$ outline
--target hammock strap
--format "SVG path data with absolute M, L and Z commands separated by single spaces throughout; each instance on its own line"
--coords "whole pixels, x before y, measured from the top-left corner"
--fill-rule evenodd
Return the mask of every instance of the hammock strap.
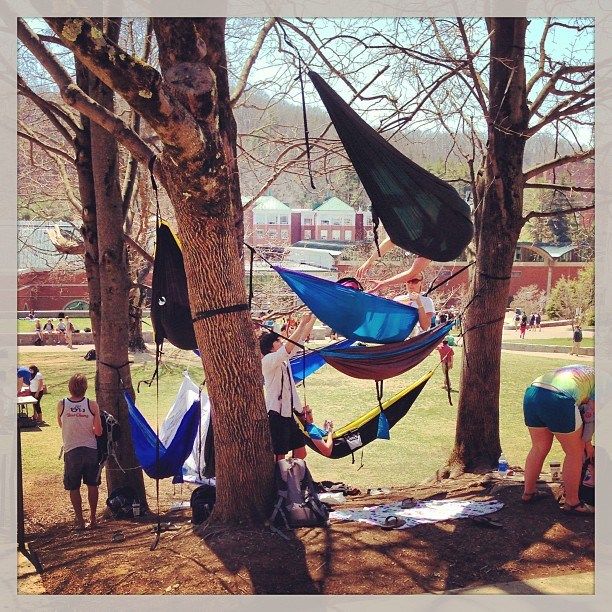
M 217 315 L 248 310 L 250 309 L 250 303 L 243 303 L 241 304 L 236 304 L 215 309 L 204 311 L 198 311 L 192 319 L 194 323 L 200 320 L 212 317 Z
M 306 149 L 307 164 L 311 187 L 316 190 L 313 180 L 311 165 L 309 135 L 307 119 L 303 79 L 302 74 L 304 66 L 308 67 L 306 62 L 302 58 L 300 53 L 296 46 L 291 41 L 282 23 L 277 19 L 277 23 L 283 33 L 283 38 L 286 44 L 294 50 L 298 60 L 298 77 L 295 79 L 300 81 L 304 129 Z
M 302 60 L 298 53 L 299 62 L 298 69 L 298 79 L 300 83 L 303 117 L 304 133 L 306 149 L 307 164 L 308 174 L 309 172 L 310 185 L 312 189 L 316 189 L 313 179 L 311 157 L 311 146 L 309 140 L 309 135 L 307 119 L 306 106 L 302 70 Z
M 383 412 L 382 400 L 383 394 L 383 390 L 384 380 L 376 380 L 375 383 L 376 387 L 377 399 L 381 413 Z
M 156 472 L 159 473 L 160 442 L 159 435 L 159 376 L 156 376 L 156 456 Z M 150 551 L 154 551 L 159 543 L 161 531 L 161 521 L 159 505 L 159 483 L 160 479 L 156 477 L 156 504 L 157 522 L 155 538 L 150 547 Z M 158 371 L 161 352 L 161 345 L 156 345 L 156 374 Z
M 255 250 L 251 247 L 249 247 L 250 251 L 250 256 L 249 279 L 249 293 L 248 300 L 249 310 L 251 309 L 253 297 L 254 297 L 253 281 L 254 265 L 254 260 Z
M 428 296 L 432 292 L 449 281 L 456 276 L 460 274 L 466 270 L 476 262 L 473 261 L 447 277 L 443 280 L 431 287 L 425 292 L 425 296 Z

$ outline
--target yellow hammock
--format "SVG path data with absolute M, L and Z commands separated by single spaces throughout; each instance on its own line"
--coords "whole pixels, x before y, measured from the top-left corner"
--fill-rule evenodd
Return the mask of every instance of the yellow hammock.
M 380 406 L 376 406 L 369 411 L 333 433 L 333 446 L 330 458 L 337 459 L 350 455 L 356 450 L 370 443 L 378 437 L 378 418 L 381 412 Z M 382 404 L 382 408 L 391 428 L 403 417 L 407 414 L 412 405 L 433 374 L 432 370 Z M 299 420 L 296 418 L 307 445 L 321 454 Z

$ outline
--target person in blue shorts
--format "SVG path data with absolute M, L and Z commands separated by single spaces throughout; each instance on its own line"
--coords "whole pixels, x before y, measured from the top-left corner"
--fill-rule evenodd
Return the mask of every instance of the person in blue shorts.
M 541 497 L 536 489 L 537 483 L 544 461 L 550 450 L 554 437 L 558 440 L 565 454 L 562 470 L 562 475 L 565 497 L 565 503 L 562 510 L 568 513 L 584 515 L 593 514 L 594 509 L 580 501 L 578 493 L 584 456 L 592 460 L 594 451 L 591 441 L 594 432 L 595 386 L 594 368 L 588 365 L 575 364 L 562 367 L 536 378 L 525 392 L 523 404 L 524 419 L 530 434 L 532 445 L 525 463 L 523 503 L 532 503 Z
M 321 454 L 328 457 L 331 455 L 333 448 L 333 422 L 329 420 L 325 420 L 323 430 L 314 424 L 312 410 L 309 406 L 305 406 L 303 415 L 304 421 L 304 427 L 310 438 Z

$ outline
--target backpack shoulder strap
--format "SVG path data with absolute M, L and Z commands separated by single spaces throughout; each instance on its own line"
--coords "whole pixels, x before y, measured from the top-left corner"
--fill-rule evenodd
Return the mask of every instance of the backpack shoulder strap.
M 62 408 L 59 416 L 60 416 L 61 419 L 61 415 L 62 416 L 65 409 L 65 399 L 66 398 L 62 399 Z

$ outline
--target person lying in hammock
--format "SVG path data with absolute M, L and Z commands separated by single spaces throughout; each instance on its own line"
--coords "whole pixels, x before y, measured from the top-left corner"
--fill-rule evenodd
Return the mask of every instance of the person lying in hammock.
M 303 422 L 304 428 L 310 437 L 312 441 L 322 455 L 328 457 L 332 454 L 333 446 L 333 422 L 330 420 L 325 420 L 323 429 L 322 429 L 315 425 L 311 408 L 305 404 L 303 414 Z
M 380 291 L 378 290 L 407 282 L 414 278 L 422 277 L 422 273 L 432 261 L 422 256 L 417 256 L 412 265 L 407 271 L 398 274 L 384 280 L 376 281 L 372 281 L 372 286 L 368 292 Z M 355 275 L 358 280 L 363 280 L 371 267 L 395 246 L 388 236 L 379 244 L 380 258 L 376 250 L 369 257 L 357 270 Z

